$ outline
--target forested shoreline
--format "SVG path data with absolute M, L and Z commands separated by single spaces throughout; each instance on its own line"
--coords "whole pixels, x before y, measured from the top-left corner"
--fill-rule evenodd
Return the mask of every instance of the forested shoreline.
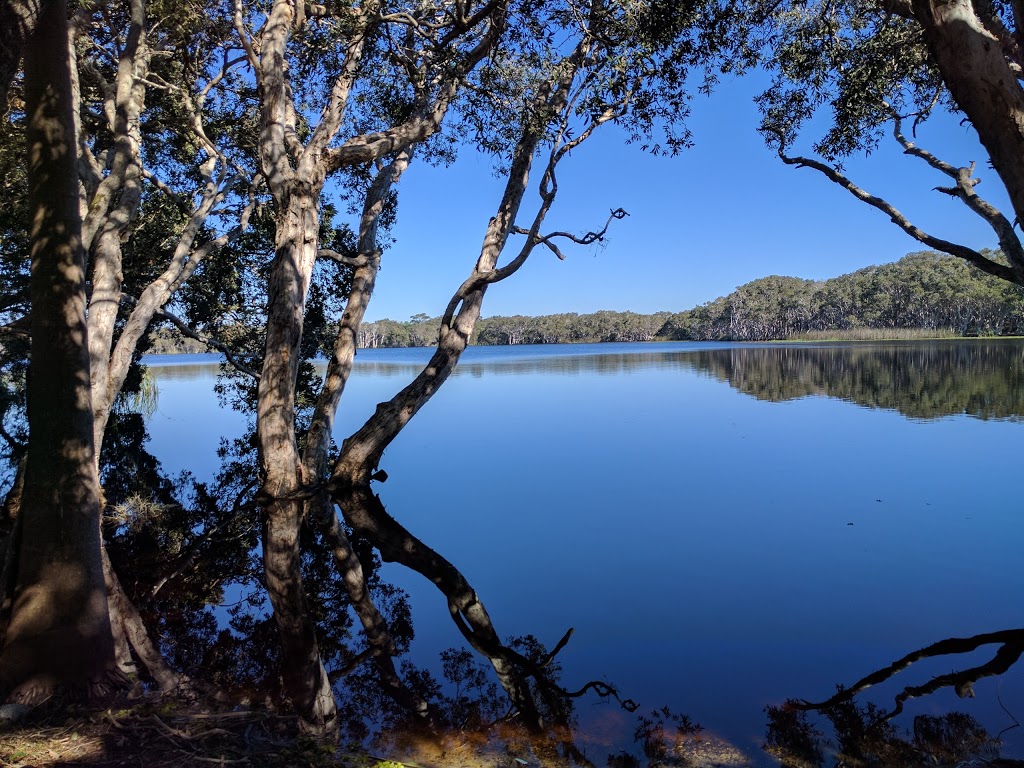
M 538 316 L 495 316 L 481 319 L 469 343 L 479 345 L 632 342 L 675 340 L 757 341 L 832 338 L 859 338 L 999 336 L 1024 334 L 1024 288 L 986 274 L 959 259 L 934 252 L 922 252 L 909 254 L 895 263 L 872 266 L 831 279 L 816 281 L 790 277 L 770 276 L 747 283 L 729 294 L 686 311 L 645 314 L 607 310 L 588 314 L 566 313 Z M 363 323 L 357 336 L 360 348 L 422 347 L 435 345 L 439 319 L 422 314 L 401 322 L 389 319 Z M 162 328 L 154 339 L 151 353 L 191 353 L 208 351 L 203 344 Z

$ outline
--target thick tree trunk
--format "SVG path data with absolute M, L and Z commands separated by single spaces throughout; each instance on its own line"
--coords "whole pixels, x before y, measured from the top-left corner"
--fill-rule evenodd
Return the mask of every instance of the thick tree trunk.
M 99 485 L 94 456 L 85 311 L 84 253 L 81 242 L 71 94 L 66 2 L 48 3 L 25 52 L 29 188 L 32 222 L 31 326 L 32 347 L 28 379 L 28 414 L 30 440 L 21 512 L 22 534 L 13 611 L 0 664 L 0 673 L 14 700 L 33 703 L 59 689 L 92 694 L 104 692 L 114 672 L 114 653 L 101 560 L 99 525 Z
M 295 437 L 295 395 L 306 296 L 316 254 L 319 223 L 318 189 L 304 188 L 281 200 L 276 252 L 268 289 L 267 335 L 263 368 L 259 384 L 257 430 L 263 483 L 264 515 L 263 554 L 267 587 L 282 645 L 282 674 L 286 692 L 309 731 L 326 734 L 335 728 L 336 704 L 319 652 L 314 623 L 307 605 L 301 573 L 300 531 L 305 503 L 297 497 L 303 485 L 303 472 Z
M 1000 43 L 985 27 L 975 12 L 971 0 L 913 0 L 914 13 L 924 30 L 925 38 L 950 92 L 975 129 L 1008 193 L 1018 221 L 1024 221 L 1024 90 L 1008 64 Z M 1013 264 L 1019 282 L 1024 282 L 1024 264 Z

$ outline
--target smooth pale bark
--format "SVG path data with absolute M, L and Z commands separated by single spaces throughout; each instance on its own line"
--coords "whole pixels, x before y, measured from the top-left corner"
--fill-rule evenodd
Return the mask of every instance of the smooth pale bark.
M 345 440 L 331 479 L 334 498 L 349 525 L 381 551 L 383 557 L 413 569 L 432 581 L 447 598 L 451 616 L 469 643 L 490 662 L 524 725 L 535 733 L 543 730 L 543 721 L 516 654 L 504 646 L 482 601 L 460 571 L 451 563 L 416 538 L 388 514 L 368 485 L 386 447 L 448 378 L 466 348 L 481 311 L 483 299 L 491 277 L 498 276 L 497 264 L 512 231 L 528 184 L 533 157 L 540 140 L 540 133 L 528 131 L 516 146 L 505 189 L 495 217 L 490 220 L 479 257 L 473 271 L 452 300 L 442 320 L 437 349 L 422 372 L 390 401 L 379 404 L 373 416 L 355 433 Z M 532 247 L 530 242 L 516 260 L 521 266 Z M 543 90 L 538 107 L 547 106 L 548 90 Z
M 260 86 L 260 160 L 277 212 L 275 255 L 269 283 L 265 354 L 258 390 L 257 431 L 263 483 L 260 494 L 265 522 L 263 547 L 266 581 L 282 645 L 282 674 L 288 694 L 308 730 L 324 733 L 334 727 L 335 705 L 316 641 L 316 633 L 303 592 L 299 535 L 306 509 L 307 486 L 320 482 L 330 437 L 329 430 L 343 385 L 335 365 L 332 390 L 325 394 L 315 419 L 314 446 L 304 462 L 298 451 L 295 429 L 295 395 L 306 298 L 318 249 L 319 199 L 327 175 L 343 168 L 399 156 L 413 144 L 436 133 L 464 75 L 486 56 L 502 26 L 493 20 L 503 18 L 505 2 L 494 2 L 450 32 L 449 42 L 480 25 L 486 29 L 474 47 L 461 56 L 454 71 L 447 71 L 434 97 L 422 91 L 413 117 L 387 130 L 351 138 L 336 149 L 331 147 L 341 127 L 348 99 L 362 62 L 364 46 L 376 23 L 380 3 L 372 0 L 353 10 L 348 22 L 351 36 L 326 104 L 306 143 L 302 145 L 287 63 L 288 42 L 297 18 L 292 0 L 274 0 L 257 45 L 248 37 L 241 0 L 234 0 L 235 27 Z M 364 626 L 372 629 L 383 654 L 387 647 L 377 630 L 384 625 L 359 582 L 363 575 L 350 568 L 344 541 L 334 538 L 338 560 Z M 361 311 L 359 293 L 348 324 L 356 334 Z M 327 523 L 333 514 L 324 499 L 319 499 L 320 517 Z M 372 288 L 372 276 L 364 272 L 359 286 Z M 431 82 L 435 73 L 421 72 L 421 84 Z
M 615 116 L 610 110 L 574 139 L 555 142 L 540 187 L 542 202 L 527 233 L 527 243 L 507 265 L 497 266 L 512 231 L 519 231 L 515 224 L 529 181 L 533 159 L 544 133 L 543 127 L 527 128 L 514 149 L 505 189 L 497 210 L 488 225 L 479 256 L 473 270 L 454 295 L 442 317 L 437 348 L 422 373 L 389 401 L 379 404 L 373 416 L 344 443 L 333 469 L 330 487 L 348 525 L 378 548 L 385 559 L 393 560 L 424 575 L 445 595 L 453 621 L 473 648 L 489 660 L 524 725 L 535 733 L 544 730 L 544 722 L 527 678 L 533 676 L 542 684 L 543 673 L 513 650 L 503 644 L 484 605 L 475 590 L 456 567 L 410 533 L 388 513 L 368 485 L 384 451 L 451 374 L 467 346 L 479 318 L 488 285 L 513 275 L 525 262 L 535 246 L 544 240 L 537 233 L 555 197 L 554 168 L 569 149 L 587 138 L 595 127 Z M 557 70 L 558 77 L 538 90 L 531 112 L 548 115 L 563 138 L 572 106 L 569 100 L 570 86 L 589 55 L 592 41 L 585 37 Z
M 987 30 L 976 14 L 970 0 L 913 0 L 914 14 L 922 26 L 927 44 L 938 65 L 945 83 L 957 104 L 968 117 L 990 157 L 993 167 L 1005 186 L 1018 221 L 1024 221 L 1024 90 L 1011 69 L 999 41 Z M 1017 282 L 1024 282 L 1024 264 L 1013 264 Z
M 260 58 L 252 60 L 261 86 L 261 114 L 260 157 L 278 214 L 275 251 L 269 282 L 264 362 L 258 387 L 257 434 L 261 471 L 264 524 L 262 537 L 265 580 L 281 644 L 281 670 L 285 691 L 299 715 L 304 728 L 316 734 L 327 735 L 336 729 L 336 703 L 321 656 L 303 585 L 299 537 L 305 509 L 304 501 L 296 497 L 305 482 L 295 432 L 295 401 L 306 298 L 318 249 L 319 198 L 325 176 L 319 156 L 302 152 L 295 137 L 295 114 L 285 60 L 294 11 L 292 3 L 276 0 L 267 19 Z M 343 105 L 354 76 L 355 64 L 349 59 L 334 90 Z M 357 62 L 361 54 L 361 36 L 351 49 Z M 299 156 L 294 168 L 288 151 Z M 324 133 L 317 127 L 314 138 Z M 334 116 L 340 125 L 341 112 Z
M 99 525 L 100 505 L 98 476 L 94 461 L 85 306 L 84 252 L 81 243 L 66 6 L 65 2 L 48 3 L 26 48 L 25 62 L 29 196 L 33 218 L 30 231 L 32 255 L 31 312 L 32 348 L 28 376 L 27 407 L 30 435 L 24 492 L 20 514 L 22 530 L 14 602 L 0 669 L 13 700 L 35 702 L 60 689 L 89 694 L 103 693 L 114 676 L 114 651 L 101 560 Z
M 113 398 L 118 393 L 111 387 L 109 360 L 119 311 L 123 278 L 122 244 L 140 207 L 143 193 L 140 117 L 145 105 L 145 87 L 143 80 L 148 70 L 150 54 L 146 39 L 146 16 L 143 0 L 133 0 L 129 5 L 130 22 L 124 46 L 120 49 L 113 89 L 113 97 L 107 111 L 111 114 L 113 145 L 110 150 L 110 169 L 85 206 L 87 212 L 83 226 L 83 239 L 86 250 L 90 253 L 91 279 L 88 318 L 91 390 L 94 413 L 94 441 L 99 453 Z
M 360 231 L 351 288 L 339 326 L 325 378 L 306 437 L 303 455 L 304 477 L 323 479 L 328 473 L 328 457 L 335 414 L 352 369 L 357 343 L 358 332 L 374 289 L 375 279 L 380 266 L 381 251 L 378 245 L 378 227 L 389 193 L 409 164 L 412 149 L 403 152 L 378 172 L 367 193 L 360 222 Z M 326 540 L 331 543 L 335 566 L 362 626 L 383 686 L 390 696 L 411 712 L 431 724 L 436 720 L 428 704 L 404 685 L 394 665 L 395 646 L 385 619 L 373 602 L 362 567 L 326 493 L 321 492 L 308 502 L 307 518 L 319 521 Z
M 367 193 L 362 212 L 357 253 L 357 263 L 352 276 L 352 284 L 333 347 L 324 382 L 307 435 L 303 463 L 308 477 L 325 478 L 328 470 L 327 463 L 335 415 L 351 372 L 358 343 L 358 333 L 375 286 L 375 280 L 380 267 L 381 251 L 378 245 L 379 220 L 390 192 L 408 166 L 412 156 L 412 149 L 403 152 L 377 174 Z
M 268 315 L 264 365 L 258 388 L 257 432 L 263 483 L 265 525 L 262 538 L 265 577 L 282 648 L 282 675 L 286 692 L 308 730 L 326 734 L 336 727 L 336 703 L 319 652 L 314 623 L 306 600 L 301 572 L 301 552 L 299 538 L 305 505 L 298 495 L 303 485 L 302 466 L 295 438 L 295 397 L 305 300 L 317 247 L 316 237 L 319 225 L 317 192 L 293 193 L 277 229 L 277 247 L 268 287 Z

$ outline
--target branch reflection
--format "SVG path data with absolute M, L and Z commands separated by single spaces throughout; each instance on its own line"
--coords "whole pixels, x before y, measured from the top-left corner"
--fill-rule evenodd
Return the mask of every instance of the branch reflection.
M 1005 674 L 1024 654 L 1024 629 L 1011 629 L 963 638 L 949 638 L 915 651 L 859 680 L 848 688 L 839 686 L 836 695 L 818 703 L 792 699 L 779 706 L 766 707 L 768 722 L 765 743 L 765 749 L 791 768 L 816 768 L 827 765 L 830 757 L 834 765 L 876 765 L 880 766 L 959 765 L 967 761 L 1007 767 L 1022 766 L 1024 762 L 999 758 L 1000 735 L 1021 724 L 1005 708 L 1012 725 L 993 736 L 970 714 L 954 711 L 940 715 L 918 714 L 914 717 L 911 732 L 905 735 L 895 721 L 909 700 L 928 696 L 949 687 L 961 698 L 973 698 L 975 685 L 980 679 Z M 895 696 L 891 707 L 881 707 L 873 703 L 857 703 L 856 697 L 872 686 L 881 684 L 919 663 L 946 656 L 960 658 L 991 645 L 997 646 L 990 659 L 963 670 L 933 676 L 922 684 L 904 686 Z M 834 751 L 829 755 L 830 744 L 820 726 L 827 723 L 834 735 Z M 810 713 L 816 713 L 821 718 L 812 721 Z

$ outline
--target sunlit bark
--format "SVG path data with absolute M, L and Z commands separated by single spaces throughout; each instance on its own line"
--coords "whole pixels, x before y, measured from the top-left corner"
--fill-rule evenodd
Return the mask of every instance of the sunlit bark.
M 84 253 L 81 241 L 65 2 L 48 3 L 27 46 L 25 59 L 28 162 L 32 246 L 31 309 L 32 347 L 28 378 L 28 415 L 30 438 L 24 491 L 20 513 L 22 530 L 14 604 L 0 666 L 0 672 L 14 700 L 35 703 L 59 688 L 90 695 L 106 691 L 114 677 L 114 653 L 101 561 L 99 526 L 99 486 L 94 457 L 85 307 Z
M 424 88 L 428 78 L 419 81 L 420 100 L 411 118 L 383 132 L 354 137 L 333 149 L 369 37 L 380 22 L 378 2 L 368 2 L 349 15 L 349 39 L 325 106 L 305 145 L 299 140 L 298 119 L 287 66 L 287 45 L 297 22 L 294 2 L 275 0 L 263 26 L 258 44 L 249 38 L 242 1 L 235 0 L 235 26 L 261 88 L 259 157 L 277 212 L 275 254 L 268 285 L 268 301 L 264 360 L 258 389 L 257 432 L 263 484 L 260 495 L 265 520 L 263 546 L 266 581 L 282 646 L 282 672 L 287 692 L 308 730 L 324 734 L 334 728 L 335 704 L 320 655 L 302 584 L 299 536 L 306 504 L 300 497 L 306 483 L 315 483 L 329 442 L 329 428 L 343 383 L 335 363 L 332 381 L 315 418 L 314 444 L 305 466 L 298 449 L 295 421 L 296 386 L 306 300 L 318 249 L 320 195 L 328 175 L 349 166 L 373 162 L 394 155 L 398 175 L 408 160 L 404 150 L 437 131 L 456 93 L 461 77 L 486 56 L 499 25 L 485 23 L 505 12 L 503 2 L 493 3 L 479 19 L 461 24 L 460 33 L 481 24 L 487 30 L 433 96 Z M 362 574 L 342 568 L 364 626 L 381 626 L 358 583 Z M 358 292 L 349 321 L 355 331 L 362 311 Z M 372 286 L 372 277 L 365 269 L 357 286 Z M 398 177 L 394 172 L 382 182 L 389 186 Z M 340 563 L 349 560 L 342 550 Z

